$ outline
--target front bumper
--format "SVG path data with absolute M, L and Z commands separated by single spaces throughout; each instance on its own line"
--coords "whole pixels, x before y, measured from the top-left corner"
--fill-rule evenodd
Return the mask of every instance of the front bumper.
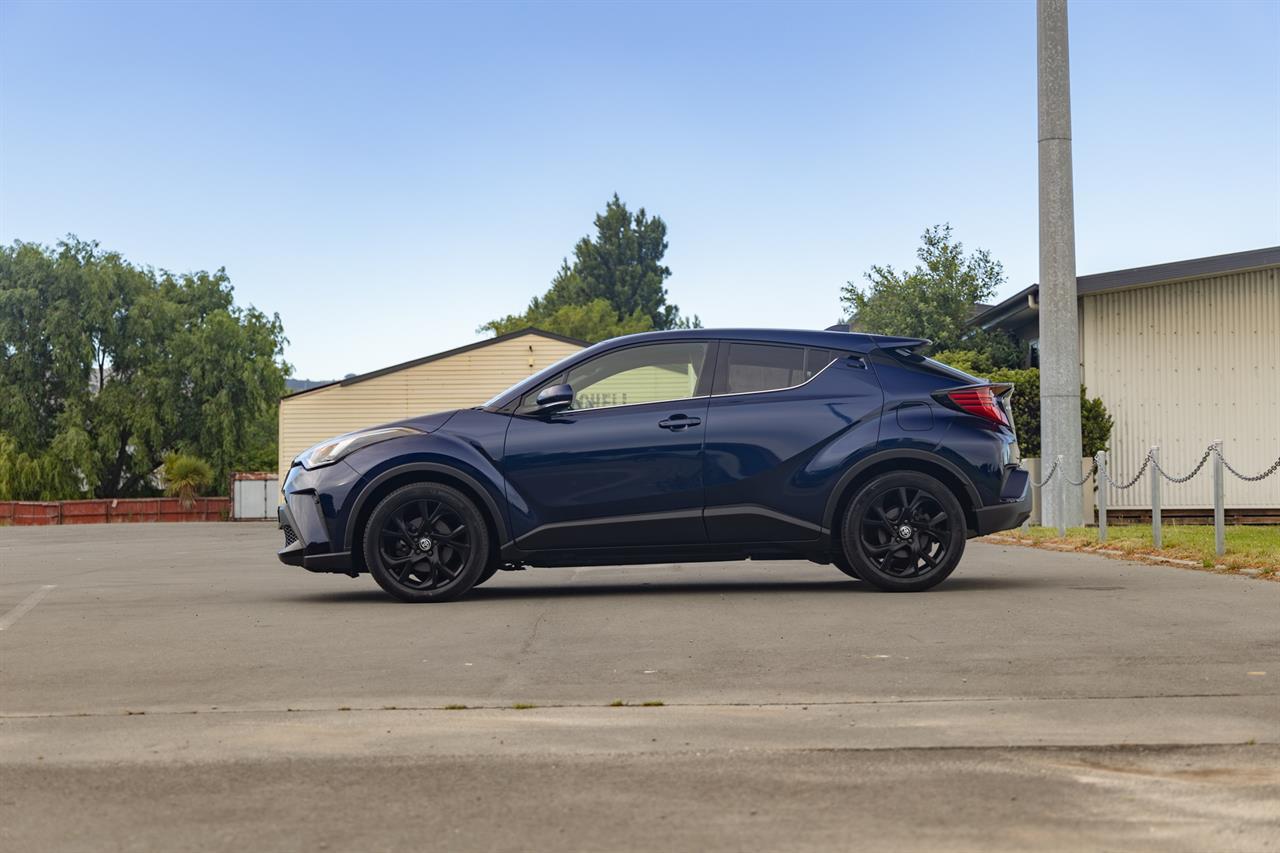
M 1001 501 L 996 504 L 975 509 L 976 535 L 980 536 L 1018 527 L 1031 516 L 1032 500 L 1029 476 L 1025 470 L 1018 468 L 1008 473 L 1001 491 Z
M 296 495 L 291 507 L 289 501 L 278 506 L 278 526 L 284 534 L 285 546 L 276 553 L 283 564 L 301 567 L 313 572 L 355 574 L 356 570 L 350 551 L 329 551 L 329 543 L 320 532 L 326 529 L 318 507 L 309 495 Z M 309 516 L 297 517 L 295 509 L 300 513 L 309 513 Z

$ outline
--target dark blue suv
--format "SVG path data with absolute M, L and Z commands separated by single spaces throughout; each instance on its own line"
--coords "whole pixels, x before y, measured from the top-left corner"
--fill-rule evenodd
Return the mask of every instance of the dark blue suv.
M 370 573 L 387 592 L 407 602 L 456 599 L 500 569 L 757 558 L 803 559 L 834 566 L 883 590 L 911 591 L 931 588 L 954 571 L 968 538 L 1020 525 L 1031 510 L 1027 474 L 1022 470 L 1008 402 L 1012 386 L 988 384 L 919 355 L 927 341 L 834 331 L 686 330 L 633 335 L 599 343 L 542 371 L 475 408 L 433 414 L 338 437 L 310 448 L 292 462 L 278 516 L 286 540 L 279 559 L 315 572 Z

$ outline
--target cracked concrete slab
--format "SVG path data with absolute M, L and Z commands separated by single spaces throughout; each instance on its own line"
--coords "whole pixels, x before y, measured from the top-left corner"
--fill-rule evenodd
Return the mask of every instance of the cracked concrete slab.
M 262 524 L 0 528 L 0 614 L 53 586 L 0 636 L 0 842 L 11 849 L 417 849 L 429 840 L 454 849 L 823 848 L 871 843 L 879 849 L 1280 849 L 1276 768 L 1280 763 L 1280 584 L 1079 555 L 975 543 L 953 579 L 924 595 L 880 595 L 822 565 L 766 562 L 504 572 L 463 603 L 424 607 L 392 603 L 366 578 L 314 576 L 275 562 L 276 531 Z

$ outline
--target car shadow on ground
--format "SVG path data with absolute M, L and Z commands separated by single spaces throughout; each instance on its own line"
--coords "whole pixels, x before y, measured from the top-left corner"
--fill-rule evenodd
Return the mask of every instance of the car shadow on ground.
M 711 596 L 786 593 L 856 594 L 875 595 L 880 592 L 868 584 L 850 579 L 799 581 L 724 580 L 718 581 L 602 583 L 595 582 L 537 583 L 526 575 L 514 583 L 504 583 L 472 589 L 458 604 L 477 603 L 486 601 L 597 597 L 613 597 L 667 595 L 706 595 Z M 1042 578 L 959 578 L 949 579 L 928 593 L 932 595 L 1044 586 Z M 375 586 L 363 588 L 288 596 L 283 599 L 302 603 L 339 603 L 344 602 L 399 603 Z M 362 575 L 360 581 L 372 584 L 372 579 Z

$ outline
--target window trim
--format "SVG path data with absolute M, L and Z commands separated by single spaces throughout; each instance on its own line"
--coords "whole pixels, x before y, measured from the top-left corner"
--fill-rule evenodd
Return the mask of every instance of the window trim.
M 706 346 L 703 376 L 699 377 L 698 385 L 701 385 L 704 377 L 709 377 L 707 393 L 701 394 L 695 392 L 692 396 L 671 399 L 617 404 L 580 409 L 567 408 L 556 411 L 557 415 L 570 414 L 580 415 L 592 412 L 623 408 L 708 399 L 713 386 L 715 366 L 718 362 L 720 343 L 719 339 L 706 339 L 701 338 L 676 341 L 653 341 L 635 344 L 631 346 L 612 349 L 572 365 L 554 377 L 517 398 L 516 407 L 511 415 L 521 417 L 534 417 L 537 410 L 521 412 L 520 401 L 530 394 L 534 394 L 551 385 L 564 383 L 571 371 L 595 361 L 622 352 L 649 346 L 667 346 L 678 343 L 702 344 Z M 712 365 L 710 372 L 705 369 L 708 364 Z
M 708 395 L 714 399 L 741 396 L 776 393 L 800 388 L 812 382 L 825 372 L 836 362 L 844 358 L 863 357 L 853 353 L 844 352 L 836 355 L 812 376 L 800 383 L 783 387 L 749 391 L 714 393 Z M 759 346 L 769 346 L 801 349 L 807 355 L 807 351 L 811 349 L 823 349 L 823 347 L 811 347 L 806 345 L 775 342 L 765 342 L 745 340 L 727 340 L 721 342 L 731 345 L 735 343 Z M 719 374 L 721 353 L 717 353 L 716 369 L 713 375 L 713 384 L 715 376 Z M 726 365 L 730 347 L 724 347 L 722 355 Z

